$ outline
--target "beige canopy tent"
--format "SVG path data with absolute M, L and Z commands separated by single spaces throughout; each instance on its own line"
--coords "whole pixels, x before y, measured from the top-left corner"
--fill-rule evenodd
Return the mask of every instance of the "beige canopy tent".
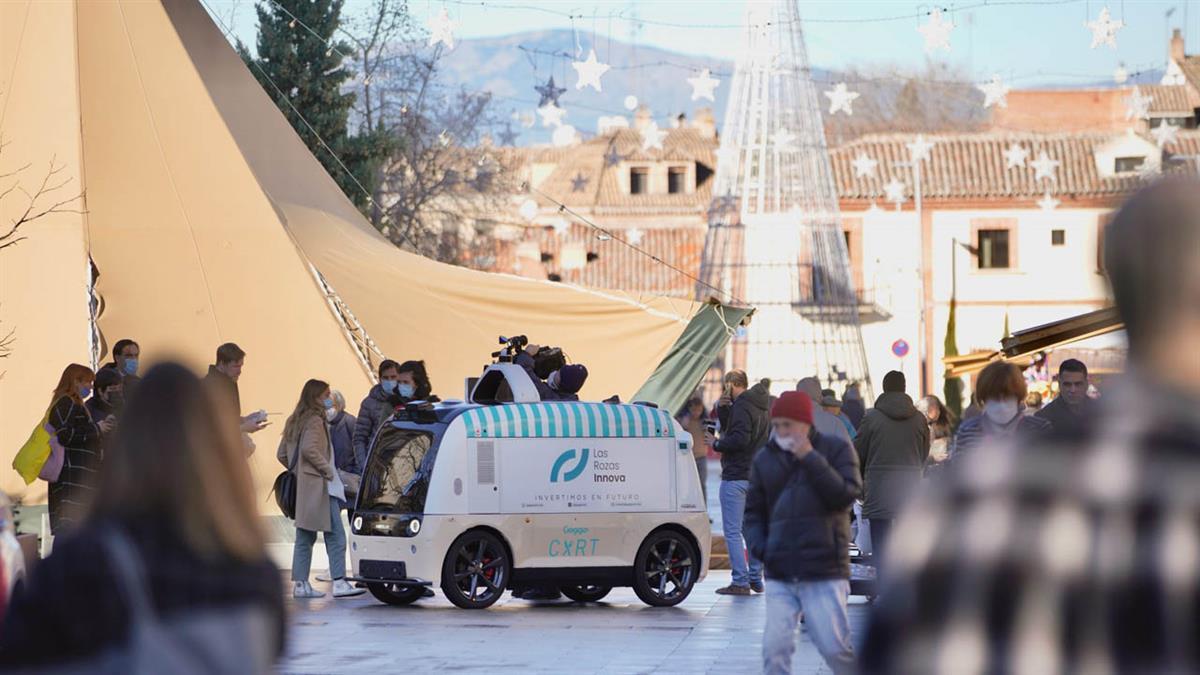
M 1026 367 L 1035 361 L 1039 353 L 1091 338 L 1122 330 L 1124 325 L 1115 307 L 1109 307 L 1018 331 L 1001 340 L 1002 349 L 994 351 L 977 351 L 965 355 L 951 356 L 943 358 L 947 378 L 973 374 L 981 370 L 993 361 L 1002 360 Z
M 173 356 L 201 370 L 222 341 L 235 341 L 249 353 L 241 385 L 243 407 L 287 414 L 307 377 L 327 379 L 354 404 L 367 392 L 378 356 L 425 359 L 438 394 L 459 398 L 465 378 L 480 373 L 500 334 L 525 333 L 535 342 L 561 345 L 573 359 L 590 367 L 586 396 L 631 395 L 660 362 L 697 308 L 694 303 L 580 288 L 449 267 L 396 249 L 364 221 L 270 101 L 200 5 L 192 0 L 34 1 L 10 0 L 0 3 L 0 133 L 7 144 L 0 154 L 0 175 L 29 164 L 16 178 L 27 188 L 54 160 L 71 181 L 59 194 L 82 194 L 82 213 L 55 213 L 29 226 L 23 243 L 0 252 L 0 328 L 16 329 L 14 352 L 0 362 L 0 446 L 6 465 L 48 405 L 49 393 L 66 362 L 101 363 L 116 338 L 137 338 L 146 362 Z M 274 456 L 282 419 L 255 438 L 260 448 L 252 460 L 258 486 L 264 491 L 278 469 Z M 44 483 L 25 487 L 14 472 L 0 469 L 0 489 L 31 501 L 44 496 Z M 0 202 L 0 224 L 9 223 L 26 204 L 11 195 Z

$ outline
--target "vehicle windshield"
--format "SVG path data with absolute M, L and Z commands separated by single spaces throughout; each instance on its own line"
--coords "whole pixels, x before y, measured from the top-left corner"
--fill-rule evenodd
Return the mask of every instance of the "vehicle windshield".
M 360 492 L 358 508 L 364 510 L 403 513 L 422 513 L 432 466 L 430 451 L 434 441 L 434 434 L 429 431 L 395 428 L 385 424 L 378 436 L 367 463 Z

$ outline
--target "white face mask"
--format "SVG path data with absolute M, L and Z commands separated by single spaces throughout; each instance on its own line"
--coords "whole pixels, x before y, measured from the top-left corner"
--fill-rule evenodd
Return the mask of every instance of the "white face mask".
M 788 452 L 792 451 L 796 444 L 796 440 L 792 437 L 777 436 L 772 430 L 771 437 L 779 448 Z
M 994 424 L 1004 426 L 1013 421 L 1019 413 L 1019 405 L 1017 399 L 1002 399 L 1000 400 L 993 400 L 985 402 L 983 411 L 987 418 Z
M 328 422 L 332 422 L 336 418 L 338 414 L 338 410 L 335 408 L 329 408 L 325 410 L 325 416 Z

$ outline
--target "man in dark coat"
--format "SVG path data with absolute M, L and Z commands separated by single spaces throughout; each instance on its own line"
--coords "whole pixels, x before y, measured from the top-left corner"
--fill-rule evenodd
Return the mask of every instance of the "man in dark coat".
M 1073 436 L 1079 439 L 1086 434 L 1089 424 L 1094 422 L 1093 416 L 1095 404 L 1087 395 L 1089 384 L 1088 372 L 1085 364 L 1075 359 L 1067 359 L 1060 364 L 1058 374 L 1059 394 L 1052 402 L 1036 413 L 1036 416 L 1050 422 L 1055 436 Z
M 916 408 L 912 400 L 905 392 L 906 385 L 904 373 L 890 370 L 883 379 L 883 393 L 878 397 L 873 408 L 865 415 L 854 441 L 864 478 L 865 494 L 863 517 L 869 521 L 873 557 L 879 561 L 885 552 L 891 523 L 911 493 L 920 483 L 930 446 L 930 434 L 926 418 Z
M 110 369 L 122 376 L 122 391 L 124 396 L 130 396 L 140 381 L 139 373 L 140 347 L 133 339 L 120 339 L 114 345 L 112 351 L 113 361 L 104 365 L 101 369 Z
M 767 592 L 767 619 L 763 642 L 764 673 L 790 673 L 797 619 L 803 610 L 809 635 L 830 668 L 836 673 L 852 672 L 854 664 L 847 611 L 849 580 L 850 507 L 862 489 L 856 453 L 847 441 L 818 433 L 813 427 L 813 402 L 802 392 L 784 392 L 771 409 L 772 438 L 753 460 L 745 517 L 745 536 L 753 556 L 764 561 L 767 576 L 772 582 Z
M 721 437 L 717 441 L 708 433 L 705 440 L 721 455 L 722 472 L 719 493 L 724 535 L 732 570 L 732 584 L 715 592 L 725 595 L 749 595 L 753 592 L 762 592 L 762 562 L 752 556 L 747 564 L 743 539 L 742 526 L 749 483 L 750 465 L 755 452 L 765 444 L 769 433 L 768 403 L 769 399 L 768 382 L 762 381 L 749 388 L 746 372 L 734 369 L 724 376 L 725 394 L 718 408 L 721 421 Z M 722 414 L 721 407 L 728 411 Z

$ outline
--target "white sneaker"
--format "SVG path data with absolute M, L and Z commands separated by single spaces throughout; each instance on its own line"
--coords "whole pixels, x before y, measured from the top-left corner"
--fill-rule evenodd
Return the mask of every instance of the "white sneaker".
M 353 587 L 344 579 L 338 579 L 333 582 L 332 589 L 332 595 L 336 598 L 357 596 L 365 593 L 365 589 L 361 589 Z
M 325 597 L 325 593 L 315 590 L 308 581 L 297 581 L 293 583 L 293 597 L 298 599 L 317 598 Z

